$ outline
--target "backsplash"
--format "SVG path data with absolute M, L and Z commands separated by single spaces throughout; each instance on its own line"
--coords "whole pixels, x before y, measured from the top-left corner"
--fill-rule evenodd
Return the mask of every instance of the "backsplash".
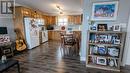
M 69 30 L 72 31 L 70 30 L 75 31 L 80 31 L 81 30 L 81 26 L 83 25 L 67 25 L 66 27 L 65 25 L 65 30 Z M 62 26 L 55 25 L 54 28 L 56 30 L 61 30 L 61 28 Z

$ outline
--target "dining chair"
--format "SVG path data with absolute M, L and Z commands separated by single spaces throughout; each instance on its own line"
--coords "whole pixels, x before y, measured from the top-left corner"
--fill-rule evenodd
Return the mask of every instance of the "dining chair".
M 77 48 L 77 43 L 76 39 L 73 34 L 63 34 L 65 35 L 61 35 L 61 44 L 62 52 L 61 50 L 63 56 L 64 55 L 70 55 L 71 56 L 76 55 L 77 50 L 78 46 Z

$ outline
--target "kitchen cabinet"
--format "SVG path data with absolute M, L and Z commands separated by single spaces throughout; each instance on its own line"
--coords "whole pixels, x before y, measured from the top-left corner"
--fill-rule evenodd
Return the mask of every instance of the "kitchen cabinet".
M 60 33 L 62 32 L 66 32 L 64 31 L 55 31 L 51 30 L 49 31 L 48 32 L 48 39 L 51 40 L 56 41 L 60 41 L 61 40 L 60 37 Z
M 56 41 L 60 41 L 61 40 L 60 36 L 61 38 L 60 33 L 65 33 L 67 31 L 55 30 L 49 30 L 48 33 L 48 39 L 51 40 Z M 81 40 L 81 31 L 73 31 L 74 35 L 75 33 L 76 39 L 77 37 L 80 42 Z
M 50 29 L 48 32 L 48 40 L 52 40 L 52 35 L 53 37 L 52 32 Z
M 56 23 L 56 16 L 46 16 L 46 25 L 55 25 Z
M 27 16 L 30 17 L 31 15 L 31 10 L 26 8 L 21 8 L 23 16 Z
M 80 15 L 70 15 L 69 14 L 68 19 L 69 24 L 73 24 L 80 25 L 82 22 L 82 16 Z

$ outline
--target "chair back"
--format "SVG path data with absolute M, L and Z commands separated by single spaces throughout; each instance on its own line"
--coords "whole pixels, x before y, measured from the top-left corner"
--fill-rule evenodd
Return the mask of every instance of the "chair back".
M 67 34 L 63 36 L 64 44 L 65 45 L 74 45 L 76 42 L 74 37 L 71 33 L 71 35 L 67 35 Z

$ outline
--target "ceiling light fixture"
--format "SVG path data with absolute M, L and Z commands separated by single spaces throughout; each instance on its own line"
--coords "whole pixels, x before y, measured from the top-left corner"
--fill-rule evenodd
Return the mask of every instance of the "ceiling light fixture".
M 56 7 L 59 11 L 59 12 L 62 16 L 63 12 L 60 6 L 58 5 L 56 5 Z
M 60 12 L 60 14 L 63 14 L 63 12 Z
M 60 6 L 56 5 L 57 9 L 60 9 Z

